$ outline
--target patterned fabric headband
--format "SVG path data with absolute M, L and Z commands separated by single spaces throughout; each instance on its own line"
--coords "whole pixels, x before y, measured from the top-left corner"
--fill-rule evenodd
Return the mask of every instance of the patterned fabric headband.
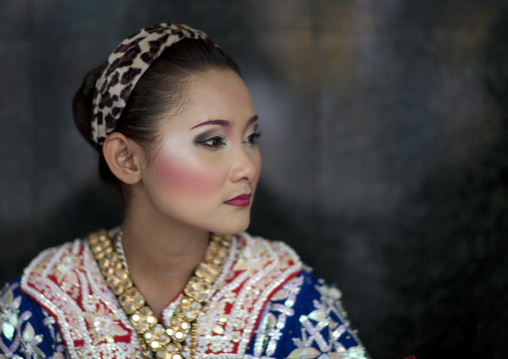
M 93 112 L 91 121 L 92 129 L 92 139 L 98 146 L 102 146 L 106 137 L 114 131 L 118 121 L 135 86 L 141 77 L 149 67 L 162 53 L 166 49 L 175 43 L 185 38 L 207 40 L 206 34 L 185 25 L 160 23 L 161 24 L 145 28 L 126 39 L 114 50 L 103 67 L 97 82 L 93 102 Z

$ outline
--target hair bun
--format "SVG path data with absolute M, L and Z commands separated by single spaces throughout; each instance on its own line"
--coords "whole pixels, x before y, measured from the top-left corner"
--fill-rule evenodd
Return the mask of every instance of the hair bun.
M 73 99 L 73 115 L 76 126 L 83 137 L 91 144 L 95 147 L 95 143 L 92 139 L 91 118 L 92 114 L 92 105 L 95 89 L 95 85 L 102 69 L 103 65 L 100 65 L 90 71 L 86 74 L 80 87 L 77 91 Z

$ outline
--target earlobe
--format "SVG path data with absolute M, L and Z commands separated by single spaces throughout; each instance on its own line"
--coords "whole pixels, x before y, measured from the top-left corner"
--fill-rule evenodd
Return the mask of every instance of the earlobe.
M 141 177 L 140 159 L 139 154 L 140 150 L 139 146 L 122 134 L 117 132 L 114 132 L 107 137 L 103 145 L 102 151 L 106 161 L 112 173 L 121 181 L 130 185 L 135 184 L 140 181 Z

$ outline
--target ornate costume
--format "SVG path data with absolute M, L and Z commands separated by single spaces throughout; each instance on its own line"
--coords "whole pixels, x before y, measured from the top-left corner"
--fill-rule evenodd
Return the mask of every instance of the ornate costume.
M 285 244 L 252 237 L 245 233 L 234 236 L 222 269 L 209 294 L 198 316 L 196 358 L 366 358 L 366 352 L 350 327 L 340 303 L 340 292 L 312 275 L 307 269 L 303 269 L 298 256 Z M 86 240 L 77 241 L 44 251 L 32 262 L 21 277 L 7 284 L 0 294 L 0 358 L 143 358 L 143 352 L 134 327 L 106 282 Z M 183 293 L 165 308 L 159 320 L 167 328 L 183 295 Z M 183 357 L 189 356 L 188 339 L 183 344 Z

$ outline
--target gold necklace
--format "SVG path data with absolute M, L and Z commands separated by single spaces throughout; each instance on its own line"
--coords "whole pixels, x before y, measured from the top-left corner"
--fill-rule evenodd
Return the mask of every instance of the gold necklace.
M 130 277 L 122 250 L 119 255 L 105 229 L 92 234 L 88 238 L 89 246 L 107 283 L 117 298 L 119 303 L 135 328 L 145 356 L 151 351 L 155 354 L 155 358 L 166 359 L 183 359 L 182 352 L 182 344 L 191 332 L 190 357 L 194 359 L 197 346 L 197 318 L 204 302 L 208 296 L 214 283 L 220 272 L 232 241 L 231 237 L 212 234 L 204 258 L 196 268 L 193 275 L 185 287 L 180 302 L 175 310 L 167 328 L 163 327 Z

